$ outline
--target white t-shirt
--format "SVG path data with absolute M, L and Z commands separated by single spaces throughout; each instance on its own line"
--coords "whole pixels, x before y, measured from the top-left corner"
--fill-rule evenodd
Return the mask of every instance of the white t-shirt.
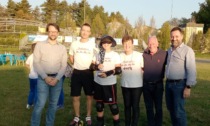
M 76 41 L 72 43 L 69 51 L 69 54 L 74 56 L 74 61 L 73 68 L 80 70 L 90 69 L 89 68 L 89 67 L 93 59 L 95 46 L 95 42 L 90 41 L 84 42 Z
M 99 84 L 102 85 L 112 85 L 117 83 L 116 79 L 116 75 L 111 75 L 105 78 L 102 78 L 97 75 L 101 73 L 100 72 L 106 71 L 113 70 L 115 69 L 115 65 L 118 64 L 122 63 L 120 61 L 120 57 L 118 53 L 113 51 L 110 52 L 106 53 L 105 53 L 103 65 L 104 66 L 102 71 L 96 71 L 94 77 L 94 81 Z M 99 55 L 97 55 L 94 60 L 95 61 L 97 62 L 95 63 L 99 63 Z
M 33 64 L 33 54 L 32 54 L 27 58 L 26 62 L 27 66 L 28 64 L 30 68 L 29 78 L 33 79 L 37 79 L 38 78 L 38 74 L 37 73 L 34 69 Z
M 135 51 L 132 52 L 134 53 L 127 55 L 125 53 L 121 53 L 120 55 L 121 59 L 121 67 L 122 71 L 121 84 L 122 87 L 131 88 L 142 87 L 143 85 L 143 74 L 142 69 L 144 65 L 143 58 L 143 54 Z

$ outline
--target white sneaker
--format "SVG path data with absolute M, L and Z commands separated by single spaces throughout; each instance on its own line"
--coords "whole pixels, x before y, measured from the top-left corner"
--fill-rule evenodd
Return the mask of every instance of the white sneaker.
M 33 107 L 33 105 L 31 105 L 27 104 L 26 107 L 26 109 L 29 109 Z

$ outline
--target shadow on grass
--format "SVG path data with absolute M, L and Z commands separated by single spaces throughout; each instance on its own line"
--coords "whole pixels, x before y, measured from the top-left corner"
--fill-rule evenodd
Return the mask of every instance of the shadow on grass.
M 32 110 L 27 110 L 26 108 L 27 98 L 29 89 L 28 78 L 28 74 L 26 68 L 22 66 L 13 66 L 5 65 L 4 67 L 0 66 L 0 98 L 1 102 L 0 107 L 0 126 L 30 126 L 30 121 Z M 198 78 L 198 82 L 196 86 L 192 88 L 192 93 L 190 98 L 186 100 L 186 108 L 188 119 L 188 126 L 208 126 L 210 123 L 209 117 L 210 109 L 210 97 L 209 93 L 210 87 L 210 81 L 208 77 L 206 80 Z M 70 92 L 69 81 L 67 77 L 64 84 L 64 92 L 65 96 L 64 109 L 58 110 L 56 114 L 55 126 L 63 126 L 67 125 L 67 123 L 73 119 L 73 114 L 72 99 L 70 96 Z M 120 118 L 122 126 L 124 126 L 124 112 L 123 99 L 120 86 L 118 83 L 118 100 L 120 112 Z M 141 97 L 140 106 L 140 113 L 139 126 L 146 126 L 146 112 L 143 97 Z M 170 119 L 165 103 L 165 95 L 163 98 L 163 126 L 170 126 Z M 105 109 L 105 122 L 106 126 L 113 126 L 112 119 L 112 115 L 110 111 L 108 106 L 106 104 Z M 85 120 L 86 112 L 86 100 L 83 92 L 82 94 L 81 101 L 81 116 L 82 120 Z M 95 100 L 93 103 L 92 117 L 93 121 L 95 125 L 96 119 Z M 45 119 L 47 104 L 42 114 L 42 119 L 41 126 L 45 125 Z

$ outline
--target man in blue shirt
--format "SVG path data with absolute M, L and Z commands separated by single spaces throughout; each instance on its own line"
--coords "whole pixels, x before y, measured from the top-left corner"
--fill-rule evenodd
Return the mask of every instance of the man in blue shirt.
M 174 126 L 186 126 L 187 124 L 186 114 L 184 106 L 185 102 L 185 99 L 189 97 L 190 95 L 191 90 L 191 86 L 195 85 L 196 83 L 196 72 L 195 55 L 193 50 L 189 47 L 183 43 L 183 31 L 178 27 L 174 27 L 171 31 L 170 33 L 171 37 L 171 48 L 168 49 L 168 54 L 166 72 L 166 79 L 167 77 L 166 84 L 166 101 L 167 109 L 169 110 L 171 118 L 172 124 Z

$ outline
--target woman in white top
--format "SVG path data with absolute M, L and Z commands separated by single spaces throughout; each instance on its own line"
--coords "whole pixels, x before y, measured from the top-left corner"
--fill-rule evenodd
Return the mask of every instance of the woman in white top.
M 142 93 L 143 79 L 142 80 L 143 74 L 143 70 L 142 72 L 143 64 L 143 60 L 142 53 L 136 52 L 138 51 L 133 51 L 133 39 L 131 36 L 125 35 L 122 39 L 122 43 L 124 48 L 124 52 L 120 54 L 121 60 L 121 67 L 122 71 L 121 84 L 122 91 L 124 102 L 125 125 L 126 126 L 138 126 L 138 124 L 140 109 L 139 105 L 140 99 Z
M 32 46 L 32 54 L 27 58 L 26 63 L 26 67 L 30 70 L 29 75 L 30 91 L 29 89 L 28 101 L 26 107 L 28 109 L 29 109 L 36 103 L 37 97 L 37 83 L 38 75 L 36 71 L 34 70 L 33 63 L 33 52 L 36 45 L 36 43 L 33 43 Z
M 116 75 L 121 73 L 120 61 L 120 57 L 118 53 L 113 51 L 112 51 L 111 47 L 117 46 L 116 45 L 116 43 L 114 39 L 110 36 L 105 36 L 101 38 L 101 40 L 99 46 L 101 48 L 100 52 L 96 56 L 94 60 L 94 64 L 91 64 L 90 69 L 95 70 L 96 70 L 94 77 L 94 99 L 96 100 L 97 120 L 96 126 L 104 126 L 104 104 L 108 104 L 110 108 L 111 112 L 113 116 L 113 126 L 118 126 L 120 125 L 119 116 L 119 111 L 117 101 L 117 85 L 116 87 L 117 82 Z

